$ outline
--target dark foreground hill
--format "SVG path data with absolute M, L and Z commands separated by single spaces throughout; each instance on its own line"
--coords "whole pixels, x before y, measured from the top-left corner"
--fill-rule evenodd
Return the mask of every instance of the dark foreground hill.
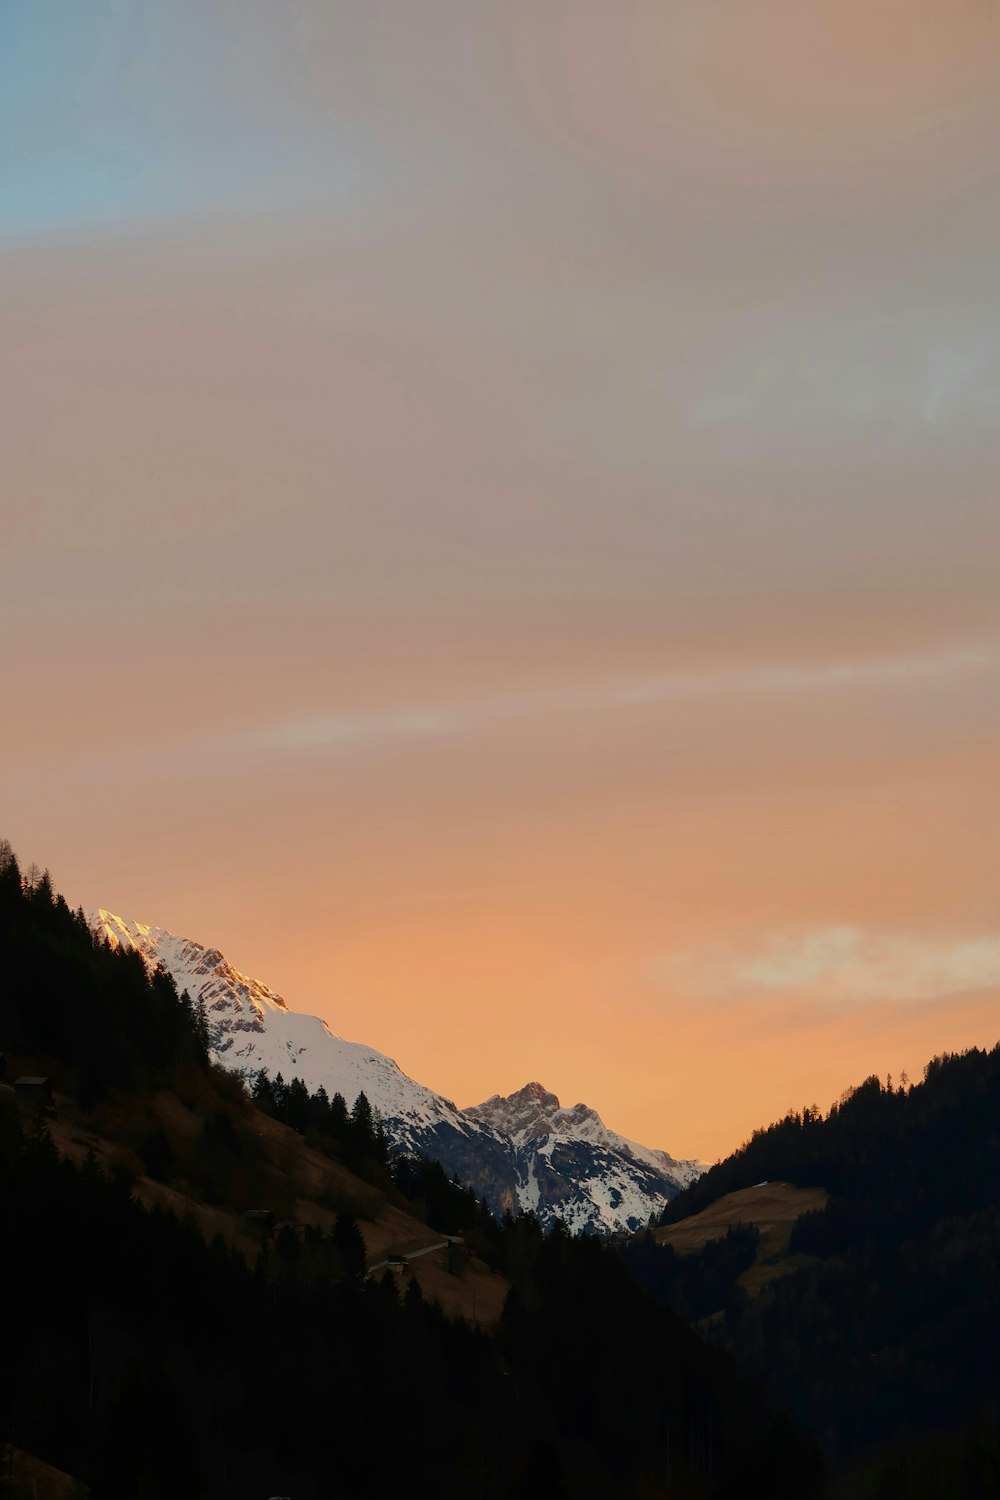
M 975 1500 L 1000 1492 L 1000 1049 L 935 1058 L 918 1085 L 893 1087 L 871 1077 L 824 1116 L 807 1109 L 763 1130 L 669 1205 L 660 1231 L 630 1243 L 624 1255 L 635 1277 L 649 1292 L 706 1330 L 820 1445 L 835 1475 L 830 1493 L 853 1497 L 942 1497 Z
M 181 1495 L 207 1500 L 336 1497 L 705 1496 L 805 1500 L 819 1488 L 816 1453 L 737 1376 L 732 1363 L 634 1285 L 611 1250 L 558 1229 L 545 1238 L 531 1215 L 499 1224 L 432 1166 L 387 1162 L 376 1120 L 300 1090 L 281 1104 L 305 1134 L 258 1110 L 235 1081 L 208 1065 L 204 1019 L 162 974 L 102 945 L 42 878 L 25 882 L 8 848 L 0 851 L 0 1046 L 13 1073 L 46 1074 L 55 1082 L 54 1109 L 0 1088 L 0 1284 L 4 1289 L 0 1368 L 0 1443 L 20 1471 L 78 1481 L 95 1500 L 158 1500 Z M 378 1236 L 389 1225 L 463 1232 L 465 1254 L 440 1266 L 436 1285 L 415 1269 L 365 1275 Z M 491 1318 L 450 1316 L 420 1288 L 479 1277 L 510 1290 Z M 289 1222 L 275 1238 L 249 1239 L 241 1211 L 267 1193 Z

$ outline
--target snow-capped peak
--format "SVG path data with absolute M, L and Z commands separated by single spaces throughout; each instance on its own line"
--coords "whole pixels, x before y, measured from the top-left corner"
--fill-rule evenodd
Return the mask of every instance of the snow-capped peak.
M 369 1047 L 335 1036 L 322 1018 L 291 1011 L 279 993 L 235 968 L 218 950 L 175 935 L 162 928 L 127 920 L 103 909 L 90 915 L 91 926 L 114 946 L 137 951 L 151 970 L 161 963 L 173 977 L 177 989 L 204 1003 L 214 1059 L 248 1078 L 263 1068 L 272 1076 L 280 1072 L 286 1080 L 299 1076 L 311 1091 L 323 1085 L 329 1094 L 340 1092 L 351 1105 L 362 1090 L 385 1120 L 397 1122 L 396 1135 L 405 1140 L 412 1129 L 423 1129 L 443 1119 L 461 1121 L 457 1106 L 406 1076 L 392 1059 Z
M 638 1228 L 701 1170 L 699 1163 L 676 1162 L 667 1153 L 644 1147 L 610 1131 L 595 1111 L 581 1103 L 564 1110 L 557 1097 L 535 1081 L 505 1099 L 497 1095 L 467 1111 L 407 1076 L 391 1058 L 371 1048 L 336 1036 L 321 1018 L 291 1010 L 279 993 L 232 966 L 219 950 L 101 909 L 90 916 L 91 926 L 113 946 L 136 951 L 150 970 L 162 963 L 179 989 L 204 1005 L 214 1060 L 248 1078 L 263 1068 L 270 1076 L 299 1077 L 311 1091 L 340 1092 L 350 1106 L 362 1090 L 380 1115 L 390 1141 L 397 1149 L 435 1159 L 497 1210 L 532 1209 L 545 1225 L 558 1215 L 574 1230 Z
M 212 998 L 225 994 L 227 998 L 238 999 L 245 1014 L 260 1017 L 273 1010 L 287 1011 L 287 1004 L 278 993 L 234 968 L 216 948 L 205 947 L 191 940 L 178 937 L 161 928 L 124 919 L 104 909 L 89 914 L 91 926 L 103 934 L 112 947 L 136 950 L 150 969 L 161 963 L 172 975 L 179 990 L 187 989 L 192 996 L 199 995 L 208 1007 Z
M 582 1142 L 627 1154 L 655 1171 L 664 1172 L 683 1186 L 705 1170 L 700 1162 L 679 1161 L 663 1151 L 641 1145 L 609 1129 L 595 1110 L 581 1102 L 566 1108 L 562 1107 L 557 1096 L 538 1082 L 532 1082 L 506 1097 L 495 1095 L 481 1104 L 466 1110 L 465 1114 L 507 1134 L 522 1148 L 530 1142 Z

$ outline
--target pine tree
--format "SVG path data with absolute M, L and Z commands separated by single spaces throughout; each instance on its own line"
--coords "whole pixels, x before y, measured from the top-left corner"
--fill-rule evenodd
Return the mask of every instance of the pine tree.
M 345 1275 L 352 1278 L 359 1278 L 364 1274 L 366 1262 L 365 1243 L 354 1215 L 348 1212 L 343 1212 L 337 1216 L 332 1233 L 333 1244 L 338 1253 Z
M 251 1097 L 254 1104 L 265 1113 L 272 1116 L 276 1113 L 276 1106 L 274 1090 L 265 1069 L 261 1068 L 255 1076 L 251 1090 Z
M 271 1086 L 274 1102 L 274 1117 L 282 1120 L 286 1120 L 287 1087 L 284 1081 L 282 1073 L 279 1071 L 271 1082 Z
M 308 1118 L 309 1124 L 321 1132 L 328 1133 L 329 1127 L 330 1100 L 322 1083 L 309 1100 Z
M 209 1063 L 210 1037 L 209 1025 L 203 998 L 199 995 L 195 1011 L 195 1035 L 199 1061 L 206 1065 Z
M 367 1141 L 374 1141 L 375 1133 L 373 1110 L 367 1097 L 363 1091 L 358 1094 L 351 1112 L 351 1123 L 359 1137 Z
M 345 1098 L 339 1091 L 335 1091 L 329 1102 L 329 1129 L 336 1140 L 343 1140 L 347 1131 L 349 1115 Z
M 288 1087 L 285 1106 L 285 1120 L 294 1129 L 300 1133 L 304 1133 L 308 1123 L 309 1109 L 309 1096 L 305 1085 L 301 1078 L 294 1077 Z

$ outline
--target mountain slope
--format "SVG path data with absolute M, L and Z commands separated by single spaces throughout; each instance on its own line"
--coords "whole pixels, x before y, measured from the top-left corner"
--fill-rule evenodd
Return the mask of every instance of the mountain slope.
M 563 1109 L 557 1097 L 535 1081 L 507 1097 L 496 1096 L 464 1112 L 509 1139 L 519 1206 L 536 1212 L 543 1221 L 558 1215 L 574 1231 L 595 1224 L 632 1228 L 648 1219 L 650 1204 L 670 1198 L 701 1172 L 698 1162 L 676 1160 L 664 1152 L 642 1146 L 607 1129 L 597 1112 L 582 1103 Z M 575 1184 L 575 1194 L 566 1195 L 566 1182 Z
M 372 1048 L 337 1037 L 320 1018 L 290 1010 L 280 994 L 235 968 L 219 951 L 146 924 L 126 920 L 103 909 L 91 914 L 92 925 L 113 947 L 137 951 L 150 969 L 162 963 L 179 987 L 204 1004 L 214 1058 L 247 1077 L 261 1070 L 301 1078 L 308 1088 L 341 1093 L 350 1104 L 362 1090 L 379 1113 L 395 1148 L 439 1160 L 449 1173 L 467 1184 L 496 1211 L 532 1209 L 546 1225 L 559 1216 L 575 1231 L 634 1229 L 645 1223 L 702 1170 L 697 1162 L 676 1162 L 669 1154 L 639 1145 L 607 1129 L 594 1110 L 580 1103 L 567 1110 L 538 1084 L 531 1084 L 505 1099 L 496 1096 L 467 1111 L 407 1076 L 390 1058 Z
M 624 1247 L 625 1262 L 642 1287 L 692 1320 L 716 1313 L 714 1336 L 845 1473 L 835 1499 L 992 1497 L 1000 1493 L 1000 1379 L 996 1356 L 1000 1333 L 1000 1205 L 1000 1050 L 1000 1045 L 932 1059 L 921 1083 L 893 1088 L 873 1076 L 843 1095 L 825 1116 L 810 1108 L 763 1129 L 671 1202 L 656 1236 L 639 1236 Z M 748 1242 L 748 1222 L 761 1230 L 757 1244 Z

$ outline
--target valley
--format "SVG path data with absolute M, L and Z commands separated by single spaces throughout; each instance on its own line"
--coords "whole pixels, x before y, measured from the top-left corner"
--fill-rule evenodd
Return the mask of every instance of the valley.
M 114 949 L 138 954 L 151 972 L 163 964 L 178 989 L 203 1006 L 213 1060 L 251 1082 L 261 1068 L 272 1077 L 300 1078 L 311 1091 L 323 1086 L 328 1095 L 339 1093 L 350 1107 L 361 1091 L 378 1113 L 393 1149 L 432 1158 L 484 1200 L 496 1214 L 531 1210 L 545 1227 L 559 1218 L 575 1231 L 609 1232 L 638 1229 L 702 1172 L 704 1165 L 632 1142 L 607 1127 L 596 1111 L 582 1103 L 563 1109 L 558 1098 L 534 1081 L 505 1099 L 497 1095 L 466 1110 L 407 1076 L 392 1059 L 372 1048 L 336 1037 L 319 1017 L 292 1010 L 278 992 L 235 968 L 219 950 L 100 909 L 89 917 L 94 932 Z
M 996 1491 L 997 1174 L 1000 1047 L 932 1058 L 918 1084 L 864 1079 L 825 1114 L 811 1107 L 761 1128 L 737 1151 L 665 1196 L 654 1227 L 596 1235 L 522 1206 L 500 1217 L 433 1159 L 396 1148 L 362 1089 L 354 1100 L 258 1069 L 247 1079 L 216 1061 L 204 995 L 192 1003 L 166 969 L 127 943 L 110 944 L 43 879 L 24 880 L 10 852 L 0 857 L 0 1187 L 7 1210 L 0 1277 L 13 1288 L 0 1358 L 0 1447 L 19 1500 L 27 1474 L 39 1500 L 61 1500 L 68 1482 L 98 1500 L 167 1499 L 175 1493 L 257 1500 L 263 1475 L 267 1493 L 325 1500 L 334 1469 L 338 1498 L 391 1500 L 417 1471 L 432 1472 L 441 1497 L 518 1497 L 736 1500 L 747 1493 L 773 1500 L 985 1500 Z M 611 1200 L 616 1151 L 638 1166 L 655 1153 L 613 1135 L 587 1105 L 566 1108 L 538 1083 L 460 1115 L 466 1127 L 551 1160 L 568 1185 L 589 1182 L 586 1201 Z M 268 1034 L 241 1010 L 252 982 L 231 978 L 221 957 L 200 949 L 204 979 L 238 989 L 213 996 L 236 1036 Z M 374 1053 L 378 1078 L 415 1100 L 422 1088 Z M 367 1049 L 332 1038 L 332 1049 L 364 1071 Z M 406 1430 L 402 1447 L 383 1441 L 389 1415 Z M 294 1014 L 270 991 L 273 1014 Z

